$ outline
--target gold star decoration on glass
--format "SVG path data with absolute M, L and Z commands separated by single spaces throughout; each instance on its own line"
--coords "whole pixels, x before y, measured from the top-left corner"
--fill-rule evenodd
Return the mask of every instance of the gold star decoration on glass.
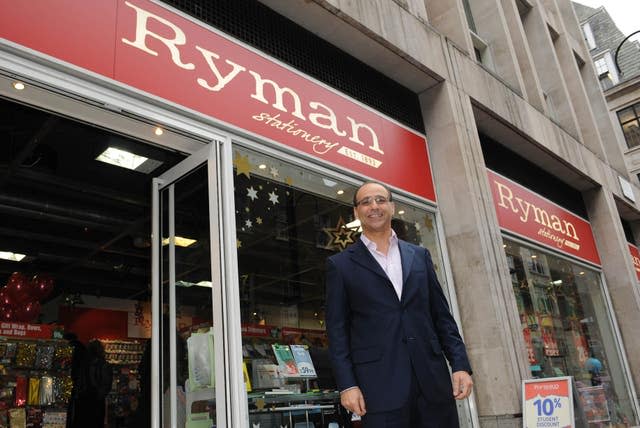
M 323 228 L 323 230 L 329 237 L 329 241 L 326 247 L 328 249 L 334 249 L 343 250 L 349 245 L 355 242 L 356 229 L 347 228 L 344 219 L 340 217 L 337 224 L 334 228 Z
M 237 151 L 235 153 L 235 157 L 233 163 L 234 167 L 236 167 L 236 175 L 244 174 L 248 178 L 250 178 L 251 164 L 248 155 L 241 156 Z

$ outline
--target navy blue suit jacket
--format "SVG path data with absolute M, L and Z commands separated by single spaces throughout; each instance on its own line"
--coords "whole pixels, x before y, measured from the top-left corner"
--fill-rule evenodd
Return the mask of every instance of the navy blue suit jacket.
M 363 394 L 368 412 L 380 412 L 399 408 L 407 401 L 413 369 L 425 398 L 432 403 L 453 401 L 451 380 L 446 361 L 451 365 L 452 371 L 464 370 L 471 374 L 471 369 L 463 342 L 435 273 L 429 252 L 424 248 L 399 240 L 399 248 L 402 262 L 403 282 L 402 296 L 399 300 L 390 279 L 362 242 L 358 240 L 344 251 L 327 259 L 327 277 L 326 320 L 331 358 L 339 391 L 358 385 Z

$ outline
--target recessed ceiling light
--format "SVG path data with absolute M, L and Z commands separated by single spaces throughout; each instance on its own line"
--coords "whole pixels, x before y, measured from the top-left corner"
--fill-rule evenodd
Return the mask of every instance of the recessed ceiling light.
M 404 210 L 400 210 L 399 209 L 398 214 L 401 215 L 405 214 L 405 211 Z
M 340 195 L 344 194 L 344 190 L 341 189 L 336 192 L 339 196 Z
M 257 167 L 260 169 L 266 169 L 267 167 L 267 165 L 265 164 L 261 164 Z
M 23 82 L 17 81 L 15 82 L 13 82 L 12 85 L 14 88 L 15 89 L 20 91 L 26 88 Z
M 149 173 L 158 167 L 163 162 L 142 156 L 120 149 L 112 147 L 108 147 L 105 151 L 98 156 L 96 160 L 109 164 L 144 173 Z
M 197 242 L 197 240 L 178 236 L 175 236 L 174 241 L 175 245 L 181 247 L 188 247 Z M 162 242 L 163 245 L 168 245 L 169 243 L 169 238 L 164 238 Z
M 19 262 L 20 261 L 26 257 L 26 255 L 17 253 L 11 252 L 0 251 L 0 259 Z
M 584 275 L 585 273 L 586 272 L 583 271 L 579 272 L 579 275 Z
M 156 127 L 154 131 L 155 135 L 159 136 L 163 135 L 164 132 L 162 128 L 160 127 Z
M 531 255 L 532 260 L 533 259 L 537 258 L 537 255 L 533 254 L 535 255 Z

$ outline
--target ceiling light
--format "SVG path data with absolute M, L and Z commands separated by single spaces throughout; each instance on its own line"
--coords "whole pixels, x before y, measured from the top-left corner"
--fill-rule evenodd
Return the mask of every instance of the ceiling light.
M 141 156 L 119 149 L 113 147 L 109 147 L 95 159 L 99 161 L 133 170 L 134 170 L 146 161 L 148 158 Z
M 344 194 L 344 190 L 341 189 L 336 192 L 339 196 L 340 195 Z
M 112 147 L 108 147 L 105 151 L 98 156 L 96 160 L 109 164 L 144 173 L 149 173 L 158 167 L 163 162 L 142 156 L 137 155 L 127 151 Z
M 265 164 L 261 164 L 257 167 L 260 169 L 266 169 L 267 167 L 267 165 Z
M 579 272 L 579 275 L 584 275 L 585 273 L 586 272 L 583 271 Z
M 176 281 L 176 286 L 185 287 L 191 287 L 196 286 L 212 288 L 212 284 L 211 281 L 201 281 L 197 283 L 195 283 L 188 281 L 182 280 L 178 280 L 180 281 Z
M 175 246 L 184 247 L 188 247 L 197 242 L 197 240 L 178 236 L 174 236 L 174 242 Z M 168 245 L 169 243 L 169 238 L 164 238 L 162 242 L 163 245 Z
M 561 280 L 554 280 L 556 281 L 551 281 L 551 284 L 556 285 L 560 285 L 564 282 Z
M 399 209 L 398 214 L 401 215 L 405 214 L 405 211 L 404 210 L 400 210 Z
M 13 82 L 12 85 L 14 88 L 15 89 L 20 91 L 26 88 L 23 82 L 17 81 L 15 82 Z
M 537 255 L 533 254 L 535 255 L 531 255 L 532 260 L 533 259 L 537 258 Z
M 156 127 L 154 131 L 155 135 L 159 136 L 163 135 L 164 132 L 162 128 L 160 127 Z
M 503 244 L 503 248 L 506 248 L 507 246 L 507 244 Z
M 19 262 L 20 261 L 26 257 L 26 255 L 17 253 L 10 252 L 0 251 L 0 259 Z

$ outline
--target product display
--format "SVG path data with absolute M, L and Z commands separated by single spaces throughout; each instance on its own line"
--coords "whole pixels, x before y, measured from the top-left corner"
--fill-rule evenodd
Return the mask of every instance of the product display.
M 145 344 L 143 341 L 122 339 L 116 340 L 100 339 L 105 351 L 105 358 L 112 367 L 113 371 L 113 380 L 111 390 L 107 397 L 107 420 L 110 421 L 110 426 L 124 426 L 128 417 L 139 407 L 138 398 L 140 391 L 140 382 L 138 369 L 144 350 Z
M 49 428 L 64 427 L 66 423 L 66 412 L 73 385 L 70 375 L 72 349 L 66 341 L 54 339 L 36 339 L 7 337 L 1 336 L 0 341 L 0 427 Z M 48 414 L 56 414 L 57 425 L 45 423 Z

